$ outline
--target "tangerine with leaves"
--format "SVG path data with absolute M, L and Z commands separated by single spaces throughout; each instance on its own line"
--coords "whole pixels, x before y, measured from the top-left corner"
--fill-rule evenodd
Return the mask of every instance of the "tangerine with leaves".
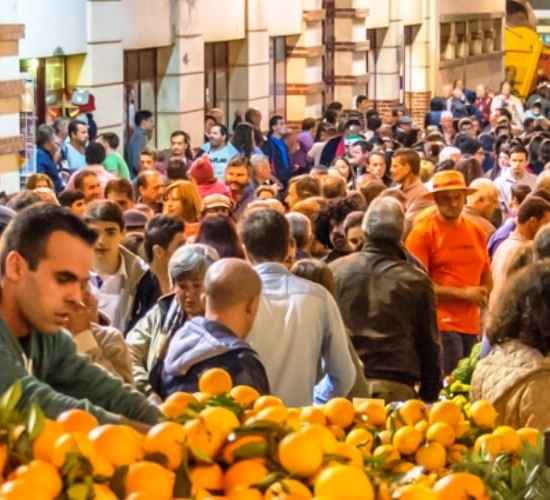
M 228 493 L 240 488 L 247 488 L 253 485 L 261 482 L 265 479 L 269 472 L 263 459 L 254 459 L 246 459 L 235 463 L 228 468 L 224 477 L 224 490 Z
M 365 473 L 361 468 L 351 465 L 345 465 L 339 464 L 329 466 L 323 469 L 316 478 L 314 488 L 316 498 L 326 496 L 326 498 L 364 500 L 374 500 L 374 491 L 371 482 Z
M 78 432 L 84 434 L 86 434 L 100 425 L 96 417 L 87 411 L 79 409 L 72 409 L 64 412 L 58 416 L 57 420 L 63 427 L 66 432 L 73 433 Z
M 93 443 L 99 455 L 104 458 L 115 467 L 133 464 L 143 459 L 144 453 L 141 436 L 129 426 L 108 424 L 96 428 L 90 432 L 88 436 Z
M 199 378 L 198 386 L 200 392 L 212 395 L 214 396 L 229 393 L 233 386 L 231 375 L 227 371 L 221 368 L 212 368 L 203 372 Z
M 353 423 L 355 416 L 355 409 L 352 403 L 348 399 L 339 397 L 340 398 L 333 398 L 324 405 L 323 412 L 330 423 L 344 429 L 348 427 Z
M 48 461 L 52 461 L 52 453 L 56 440 L 64 434 L 65 430 L 62 424 L 53 420 L 47 419 L 44 424 L 44 426 L 39 436 L 34 441 L 32 447 L 33 457 L 37 459 Z
M 32 460 L 29 464 L 18 467 L 13 474 L 14 479 L 19 479 L 25 481 L 38 491 L 46 493 L 53 498 L 57 497 L 61 493 L 63 484 L 61 476 L 55 466 L 48 462 L 41 460 Z
M 152 427 L 145 438 L 144 443 L 144 450 L 146 454 L 161 454 L 165 456 L 167 460 L 166 467 L 171 470 L 175 470 L 181 465 L 183 454 L 183 449 L 186 438 L 185 430 L 183 426 L 172 422 L 163 422 Z
M 145 461 L 141 461 L 129 465 L 125 481 L 125 488 L 127 496 L 133 493 L 142 493 L 150 495 L 158 500 L 169 500 L 173 498 L 173 492 L 175 481 L 175 476 L 174 472 L 170 471 L 156 463 Z
M 167 417 L 171 419 L 177 418 L 185 412 L 190 404 L 197 404 L 198 402 L 196 398 L 192 394 L 184 392 L 177 392 L 170 395 L 159 407 L 160 411 Z
M 323 460 L 323 452 L 317 440 L 307 433 L 295 432 L 284 437 L 279 444 L 278 449 L 279 463 L 291 474 L 303 477 L 307 477 L 312 475 L 321 467 Z
M 248 408 L 252 406 L 257 399 L 261 396 L 259 392 L 254 388 L 249 386 L 243 385 L 239 385 L 232 388 L 229 392 L 230 396 L 234 399 L 237 404 L 244 408 Z

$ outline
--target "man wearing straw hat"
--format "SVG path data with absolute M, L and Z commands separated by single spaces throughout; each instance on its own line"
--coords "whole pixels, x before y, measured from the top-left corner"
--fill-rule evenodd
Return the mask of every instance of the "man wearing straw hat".
M 481 228 L 462 214 L 467 195 L 472 194 L 475 190 L 467 188 L 463 175 L 457 171 L 451 170 L 437 173 L 433 178 L 433 189 L 428 195 L 433 198 L 437 208 L 434 212 L 426 216 L 414 226 L 406 241 L 406 247 L 425 265 L 432 280 L 437 300 L 437 311 L 438 327 L 442 337 L 444 370 L 447 375 L 455 368 L 459 360 L 468 355 L 480 332 L 480 308 L 486 306 L 491 286 L 490 262 L 485 243 L 486 238 Z

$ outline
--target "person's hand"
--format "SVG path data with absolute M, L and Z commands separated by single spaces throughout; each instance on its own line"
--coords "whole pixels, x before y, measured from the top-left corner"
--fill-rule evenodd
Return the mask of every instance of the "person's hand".
M 69 315 L 69 319 L 67 323 L 67 327 L 71 332 L 75 336 L 82 332 L 91 329 L 91 323 L 93 319 L 93 315 L 88 307 L 84 304 L 75 304 L 70 314 Z
M 467 287 L 463 290 L 464 292 L 464 297 L 466 301 L 472 302 L 482 307 L 486 306 L 488 302 L 489 294 L 487 287 L 477 286 L 473 286 L 471 287 Z

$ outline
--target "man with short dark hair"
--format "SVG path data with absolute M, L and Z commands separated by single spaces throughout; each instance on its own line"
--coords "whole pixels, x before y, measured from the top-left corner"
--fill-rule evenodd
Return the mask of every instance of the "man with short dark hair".
M 262 148 L 263 153 L 269 158 L 275 175 L 280 182 L 286 187 L 293 173 L 294 168 L 290 161 L 290 156 L 288 148 L 283 138 L 287 132 L 286 124 L 283 117 L 279 115 L 274 115 L 269 122 L 269 133 L 266 141 Z
M 404 226 L 404 214 L 400 204 L 395 198 L 375 198 L 362 221 L 362 228 L 366 242 L 365 246 L 357 252 L 337 260 L 330 265 L 335 278 L 337 302 L 359 357 L 363 361 L 368 390 L 367 397 L 384 399 L 387 403 L 417 398 L 415 387 L 420 381 L 420 397 L 426 401 L 436 401 L 441 385 L 439 354 L 439 344 L 435 312 L 435 299 L 430 279 L 408 256 L 401 243 Z
M 245 210 L 247 205 L 254 199 L 254 190 L 251 184 L 251 174 L 249 161 L 244 156 L 237 156 L 230 161 L 225 171 L 225 182 L 229 189 L 231 199 L 233 203 L 233 209 L 232 216 L 237 221 L 241 215 Z
M 105 132 L 98 137 L 98 141 L 105 148 L 106 154 L 105 160 L 103 161 L 103 165 L 106 171 L 120 178 L 130 179 L 130 174 L 129 169 L 123 157 L 117 152 L 120 142 L 118 135 L 111 132 Z
M 367 172 L 367 168 L 369 157 L 369 153 L 372 149 L 372 146 L 368 142 L 363 140 L 360 140 L 350 145 L 349 150 L 349 163 L 354 169 L 355 176 L 357 177 Z
M 147 170 L 140 173 L 137 178 L 137 190 L 138 202 L 142 203 L 148 206 L 156 213 L 162 212 L 162 200 L 164 192 L 164 182 L 160 173 L 153 170 Z
M 110 180 L 105 186 L 104 195 L 105 199 L 112 201 L 118 204 L 123 212 L 134 207 L 134 196 L 132 184 L 124 178 Z
M 2 295 L 0 303 L 0 354 L 2 369 L 0 375 L 0 392 L 4 392 L 18 380 L 22 387 L 21 405 L 26 408 L 31 402 L 38 404 L 48 418 L 55 419 L 66 410 L 79 409 L 89 411 L 103 424 L 131 423 L 125 419 L 153 424 L 160 418 L 160 412 L 141 395 L 133 391 L 82 356 L 78 355 L 71 335 L 64 330 L 71 312 L 82 304 L 82 292 L 88 282 L 96 234 L 79 219 L 59 206 L 41 204 L 19 213 L 4 234 L 4 243 L 1 254 Z
M 239 155 L 238 151 L 228 140 L 228 128 L 221 124 L 214 124 L 211 128 L 208 134 L 208 142 L 201 147 L 201 151 L 207 154 L 214 168 L 214 174 L 218 179 L 223 180 L 226 167 L 232 158 Z
M 184 226 L 181 221 L 172 217 L 164 215 L 157 215 L 147 222 L 144 233 L 144 247 L 145 255 L 151 271 L 156 277 L 159 283 L 162 295 L 170 292 L 171 286 L 168 274 L 168 263 L 170 258 L 177 249 L 185 243 L 184 230 Z
M 147 110 L 140 110 L 135 115 L 135 127 L 126 147 L 126 160 L 130 170 L 130 172 L 133 177 L 137 176 L 139 169 L 141 152 L 145 149 L 146 145 L 149 140 L 149 136 L 152 132 L 154 128 L 154 118 L 152 113 Z
M 68 168 L 73 172 L 86 166 L 85 150 L 89 139 L 88 130 L 88 124 L 78 120 L 74 120 L 69 123 L 68 132 L 68 137 L 69 141 L 66 145 L 66 159 L 68 164 Z
M 285 201 L 290 210 L 299 202 L 311 197 L 317 196 L 321 196 L 321 183 L 319 178 L 315 178 L 310 175 L 305 174 L 293 178 L 290 180 L 287 194 Z
M 73 181 L 75 189 L 81 191 L 84 195 L 84 202 L 87 204 L 102 197 L 102 190 L 100 180 L 96 172 L 88 169 L 83 169 L 76 174 Z
M 66 190 L 61 192 L 58 196 L 58 200 L 61 206 L 65 207 L 71 211 L 75 216 L 82 218 L 86 209 L 86 204 L 85 197 L 83 192 L 79 190 Z
M 53 182 L 55 191 L 58 193 L 63 190 L 64 184 L 59 172 L 55 157 L 59 154 L 59 149 L 56 143 L 53 129 L 45 124 L 38 127 L 36 135 L 37 156 L 36 157 L 36 172 L 46 174 Z
M 152 307 L 160 295 L 160 286 L 156 278 L 143 260 L 130 252 L 121 245 L 124 235 L 125 226 L 122 212 L 117 204 L 111 201 L 100 201 L 89 206 L 85 214 L 84 220 L 98 235 L 94 248 L 94 256 L 93 269 L 95 273 L 92 279 L 93 293 L 97 297 L 99 307 L 109 318 L 113 326 L 125 333 Z
M 257 352 L 266 369 L 273 394 L 282 398 L 288 406 L 302 406 L 324 401 L 337 396 L 347 396 L 355 381 L 356 373 L 347 342 L 347 335 L 337 306 L 331 295 L 324 287 L 291 274 L 284 265 L 289 251 L 290 239 L 289 225 L 285 216 L 272 209 L 259 209 L 250 212 L 240 226 L 240 232 L 247 256 L 257 271 L 262 282 L 262 293 L 257 318 L 247 340 Z

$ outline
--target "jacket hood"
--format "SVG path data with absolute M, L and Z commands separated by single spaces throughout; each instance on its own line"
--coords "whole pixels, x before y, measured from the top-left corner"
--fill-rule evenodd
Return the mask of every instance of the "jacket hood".
M 486 358 L 482 359 L 476 368 L 472 381 L 472 394 L 477 400 L 483 394 L 483 398 L 495 402 L 506 397 L 524 381 L 535 374 L 545 371 L 550 377 L 550 358 L 543 356 L 539 351 L 528 346 L 517 340 L 513 340 L 494 347 Z
M 207 320 L 203 317 L 196 317 L 186 322 L 184 326 L 177 331 L 171 343 L 164 362 L 164 372 L 168 375 L 185 375 L 195 365 L 204 361 L 231 351 L 245 349 L 252 350 L 248 344 L 235 336 L 225 327 L 219 323 Z
M 125 287 L 131 290 L 135 289 L 139 282 L 148 270 L 148 265 L 138 256 L 134 254 L 121 245 L 120 248 L 121 256 L 124 260 L 126 270 L 128 277 L 128 282 Z

